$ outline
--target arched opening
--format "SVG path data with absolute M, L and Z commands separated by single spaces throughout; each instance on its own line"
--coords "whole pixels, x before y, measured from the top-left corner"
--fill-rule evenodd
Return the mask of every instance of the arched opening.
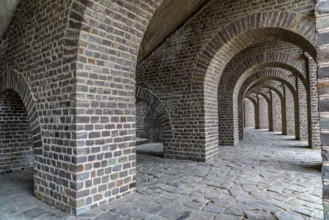
M 33 149 L 33 142 L 32 133 L 29 120 L 28 114 L 25 107 L 23 102 L 19 95 L 12 89 L 7 89 L 0 94 L 0 165 L 0 174 L 13 173 L 11 172 L 26 170 L 32 170 L 34 162 Z
M 262 76 L 260 78 L 256 72 L 256 74 L 246 79 L 244 83 L 243 83 L 239 92 L 239 96 L 243 97 L 244 95 L 248 95 L 249 93 L 253 93 L 264 90 L 266 87 L 275 91 L 280 96 L 281 106 L 281 117 L 276 118 L 281 118 L 282 134 L 287 135 L 295 136 L 296 139 L 299 139 L 299 132 L 300 128 L 299 119 L 300 118 L 298 104 L 299 104 L 298 99 L 297 93 L 294 87 L 294 83 L 290 81 L 291 77 L 287 75 L 278 76 L 272 72 L 272 75 L 268 73 L 262 72 Z M 269 110 L 268 113 L 269 125 L 270 123 L 273 131 L 274 118 L 273 103 L 273 99 L 270 92 L 268 92 L 269 98 L 267 98 L 268 106 Z M 303 120 L 307 120 L 306 116 Z M 238 105 L 241 105 L 239 101 Z M 237 117 L 241 117 L 241 113 L 240 115 Z
M 240 18 L 229 24 L 217 33 L 202 51 L 196 63 L 196 74 L 193 75 L 193 79 L 196 79 L 193 85 L 198 89 L 200 78 L 205 80 L 202 81 L 204 90 L 204 107 L 206 138 L 208 141 L 207 146 L 219 145 L 218 143 L 225 145 L 237 145 L 239 137 L 237 126 L 237 118 L 234 118 L 234 111 L 227 111 L 230 113 L 226 116 L 218 112 L 218 107 L 214 108 L 213 106 L 218 104 L 218 97 L 215 92 L 218 92 L 220 79 L 223 78 L 222 74 L 226 66 L 235 55 L 252 45 L 273 39 L 288 42 L 306 50 L 315 58 L 315 49 L 312 36 L 303 34 L 305 30 L 310 28 L 310 20 L 305 16 L 295 13 L 289 13 L 277 11 L 272 12 L 261 12 Z M 214 133 L 219 126 L 218 121 L 219 118 L 214 119 L 214 115 L 220 115 L 221 124 L 226 127 L 222 129 L 230 134 L 227 135 L 224 133 L 220 138 L 218 130 L 216 135 Z M 276 17 L 283 16 L 283 20 L 272 19 L 274 13 Z M 226 97 L 232 104 L 232 97 Z M 282 22 L 288 18 L 289 22 Z M 231 88 L 232 84 L 227 86 Z
M 259 117 L 260 121 L 259 125 L 259 129 L 264 129 L 268 130 L 269 128 L 269 116 L 268 111 L 269 113 L 269 107 L 268 109 L 269 102 L 268 97 L 262 94 L 258 94 L 257 99 L 258 97 L 259 109 Z
M 169 145 L 172 141 L 173 137 L 173 131 L 171 119 L 167 109 L 159 98 L 149 89 L 137 85 L 136 90 L 136 138 L 138 147 L 137 148 L 137 152 L 139 152 L 166 157 L 170 157 Z
M 250 100 L 250 99 L 246 97 L 244 100 L 244 127 L 247 128 L 255 128 L 255 106 L 254 102 Z
M 137 99 L 136 108 L 136 141 L 137 147 L 136 152 L 143 154 L 149 154 L 163 157 L 163 136 L 162 129 L 163 131 L 162 125 L 160 119 L 158 115 L 153 108 L 144 101 Z

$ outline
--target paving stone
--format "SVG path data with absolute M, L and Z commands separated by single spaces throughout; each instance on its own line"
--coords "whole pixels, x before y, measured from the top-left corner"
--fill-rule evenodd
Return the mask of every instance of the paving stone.
M 215 219 L 216 220 L 240 220 L 243 218 L 235 215 L 221 214 L 222 215 L 217 215 Z
M 157 219 L 206 219 L 217 220 L 242 219 L 248 214 L 250 218 L 261 218 L 261 213 L 273 212 L 278 219 L 323 219 L 322 194 L 322 181 L 320 172 L 311 170 L 308 166 L 321 163 L 321 153 L 305 148 L 299 148 L 293 147 L 300 145 L 300 141 L 286 140 L 283 136 L 268 132 L 253 131 L 247 129 L 247 139 L 234 148 L 230 147 L 221 148 L 221 153 L 207 163 L 202 163 L 201 168 L 196 168 L 200 163 L 167 159 L 146 155 L 138 155 L 137 162 L 137 179 L 147 179 L 137 185 L 138 192 L 128 197 L 94 209 L 82 215 L 80 219 L 84 220 L 95 219 L 146 219 L 150 220 Z M 7 175 L 7 179 L 0 177 L 0 185 L 6 185 L 4 189 L 0 187 L 0 192 L 5 192 L 6 196 L 0 194 L 0 219 L 9 217 L 4 212 L 11 212 L 15 217 L 28 218 L 24 213 L 39 219 L 43 217 L 51 219 L 56 215 L 60 219 L 79 219 L 45 205 L 32 197 L 32 180 L 33 172 L 31 175 L 23 176 Z M 21 185 L 15 184 L 14 179 L 23 180 Z M 257 143 L 263 139 L 267 140 L 266 145 Z M 15 194 L 6 193 L 14 187 Z M 195 172 L 207 172 L 208 177 L 203 173 L 198 174 Z M 17 209 L 7 209 L 12 206 Z
M 204 205 L 204 203 L 200 203 L 191 201 L 192 202 L 184 203 L 184 207 L 185 206 L 192 208 L 196 210 L 200 210 Z
M 60 216 L 55 214 L 56 213 L 47 213 L 49 214 L 42 215 L 35 218 L 33 219 L 36 220 L 53 220 L 64 219 L 64 218 Z M 78 217 L 82 220 L 87 218 L 84 217 L 80 217 L 82 216 Z
M 217 213 L 219 214 L 223 212 L 223 208 L 218 205 L 219 204 L 212 203 L 208 203 L 203 210 L 204 212 L 208 212 Z
M 276 220 L 274 216 L 269 212 L 261 210 L 248 210 L 250 211 L 245 211 L 245 213 L 247 217 L 247 219 L 254 220 Z
M 86 213 L 84 213 L 78 216 L 81 218 L 82 217 L 94 218 L 101 215 L 105 213 L 105 210 L 101 209 L 102 208 L 97 207 Z
M 164 206 L 163 206 L 159 204 L 153 203 L 145 207 L 142 211 L 153 214 L 159 214 L 163 209 L 164 211 Z
M 97 217 L 96 220 L 110 220 L 108 219 L 113 220 L 125 220 L 128 218 L 121 215 L 115 213 L 109 212 L 107 213 Z
M 30 218 L 35 218 L 39 216 L 43 215 L 47 213 L 47 211 L 42 209 L 38 207 L 31 209 L 23 212 L 21 213 L 22 215 L 27 217 Z
M 160 216 L 165 217 L 171 219 L 175 219 L 175 220 L 179 219 L 183 219 L 188 217 L 189 215 L 189 213 L 184 212 L 171 209 L 167 209 L 163 210 L 160 214 Z
M 243 186 L 242 184 L 242 189 L 247 192 L 253 192 L 258 190 L 257 186 L 256 185 L 252 185 L 244 184 Z
M 275 212 L 274 214 L 278 220 L 303 220 L 303 219 L 299 214 L 292 212 Z
M 168 218 L 166 218 L 159 216 L 152 216 L 150 217 L 149 217 L 145 220 L 168 220 Z
M 232 207 L 228 207 L 224 210 L 224 214 L 227 214 L 239 216 L 243 216 L 244 214 L 243 210 L 240 210 L 236 208 Z

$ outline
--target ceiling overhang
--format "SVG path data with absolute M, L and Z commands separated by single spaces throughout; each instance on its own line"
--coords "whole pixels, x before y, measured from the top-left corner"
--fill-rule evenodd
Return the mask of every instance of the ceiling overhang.
M 0 39 L 1 39 L 9 24 L 16 9 L 19 0 L 0 0 Z

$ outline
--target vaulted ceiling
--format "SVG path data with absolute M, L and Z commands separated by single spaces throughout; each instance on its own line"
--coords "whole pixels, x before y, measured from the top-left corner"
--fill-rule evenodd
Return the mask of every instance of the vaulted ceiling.
M 158 8 L 150 22 L 147 30 L 145 33 L 142 44 L 140 49 L 139 60 L 141 60 L 149 54 L 167 38 L 171 34 L 187 21 L 192 16 L 202 8 L 209 0 L 164 0 L 160 7 Z M 19 0 L 0 0 L 0 38 L 2 37 L 8 26 L 16 9 Z
M 142 44 L 140 49 L 139 60 L 142 60 L 158 46 L 171 34 L 187 21 L 188 21 L 190 17 L 200 10 L 203 6 L 209 2 L 209 0 L 164 0 L 160 7 L 156 11 L 150 22 L 146 32 L 145 32 Z
M 9 24 L 12 17 L 14 13 L 19 0 L 0 0 L 0 38 L 2 37 L 6 29 Z

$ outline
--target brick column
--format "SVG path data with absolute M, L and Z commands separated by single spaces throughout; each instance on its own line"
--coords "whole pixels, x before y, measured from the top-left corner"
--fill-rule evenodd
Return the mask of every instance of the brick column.
M 317 85 L 319 97 L 319 102 L 320 124 L 321 133 L 320 133 L 322 149 L 323 167 L 322 166 L 323 189 L 324 211 L 324 219 L 329 219 L 329 104 L 329 61 L 329 31 L 328 27 L 329 19 L 329 1 L 327 0 L 318 1 L 315 8 L 316 22 L 316 39 L 317 53 L 318 75 L 318 81 Z
M 299 119 L 299 127 L 300 125 L 299 134 L 299 139 L 302 140 L 308 140 L 308 112 L 307 97 L 307 93 L 305 87 L 302 82 L 297 76 L 296 78 L 296 90 L 298 98 Z M 295 115 L 296 113 L 296 108 L 295 110 Z
M 259 115 L 260 127 L 258 128 L 263 129 L 268 129 L 268 116 L 269 118 L 268 111 L 268 101 L 264 98 L 266 97 L 259 97 L 261 95 L 258 95 L 259 110 Z
M 308 115 L 310 115 L 310 117 L 308 117 L 308 134 L 309 146 L 313 148 L 320 148 L 321 144 L 320 137 L 320 130 L 319 115 L 318 104 L 317 81 L 317 65 L 315 61 L 310 55 L 306 54 L 305 54 L 308 60 L 308 70 L 307 79 L 309 86 L 307 90 L 308 96 Z
M 299 101 L 299 94 L 297 83 L 298 85 L 298 79 L 296 76 L 295 80 L 296 94 L 295 98 L 292 93 L 292 100 L 288 102 L 292 105 L 294 106 L 293 111 L 294 111 L 293 116 L 290 116 L 293 118 L 295 126 L 294 127 L 294 131 L 295 137 L 297 140 L 301 140 L 300 135 L 301 135 L 300 132 L 300 115 L 299 106 L 300 108 Z
M 272 96 L 272 106 L 273 124 L 273 131 L 282 131 L 282 101 L 280 97 L 277 93 L 272 93 L 271 98 Z
M 255 127 L 255 107 L 253 103 L 249 100 L 247 98 L 244 102 L 244 127 Z
M 286 102 L 286 94 L 285 96 L 286 91 L 286 87 L 284 85 L 282 86 L 283 90 L 283 100 L 282 98 L 281 103 L 282 109 L 281 107 L 282 115 L 282 133 L 283 135 L 287 135 L 288 134 L 287 123 L 287 112 L 286 107 L 287 109 Z
M 257 96 L 255 103 L 255 129 L 260 129 L 260 106 L 259 97 Z
M 296 123 L 295 116 L 294 100 L 293 95 L 292 95 L 290 90 L 285 87 L 284 92 L 285 101 L 286 109 L 286 119 L 287 123 L 286 125 L 287 131 L 287 135 L 295 135 L 295 127 Z
M 269 125 L 269 131 L 273 131 L 274 130 L 273 125 L 273 108 L 272 110 L 273 102 L 273 98 L 271 90 L 269 93 L 269 98 L 270 102 L 268 104 L 268 117 L 269 123 L 268 121 Z

